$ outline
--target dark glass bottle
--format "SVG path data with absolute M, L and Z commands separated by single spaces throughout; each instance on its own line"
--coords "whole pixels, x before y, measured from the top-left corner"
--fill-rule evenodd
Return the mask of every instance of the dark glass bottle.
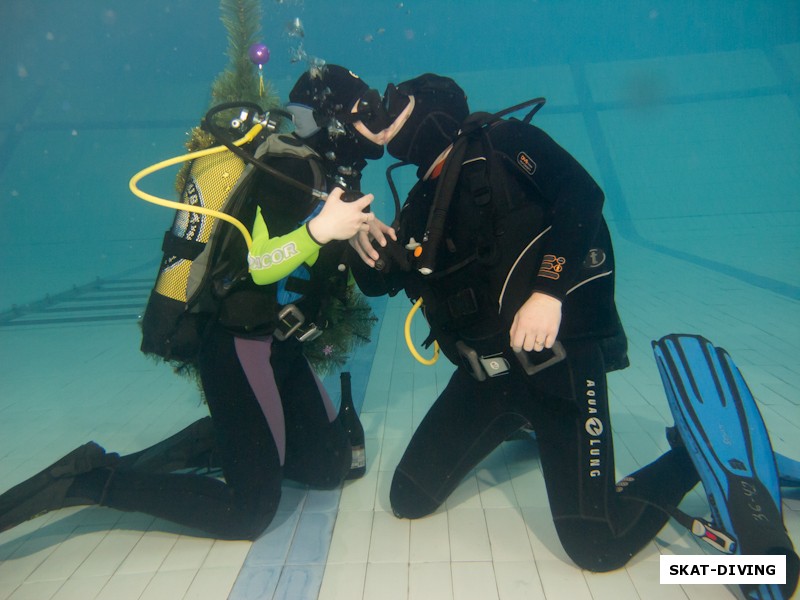
M 346 479 L 356 479 L 362 477 L 366 471 L 366 459 L 364 430 L 354 406 L 351 387 L 351 376 L 349 372 L 342 372 L 340 376 L 341 390 L 341 402 L 338 416 L 347 431 L 352 450 L 352 459 L 350 471 Z

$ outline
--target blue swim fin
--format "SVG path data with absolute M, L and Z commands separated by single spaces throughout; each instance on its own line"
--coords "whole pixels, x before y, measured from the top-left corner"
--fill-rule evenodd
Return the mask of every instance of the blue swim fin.
M 797 584 L 800 562 L 783 523 L 778 469 L 766 428 L 756 403 L 740 372 L 727 352 L 698 335 L 671 334 L 653 343 L 653 349 L 677 430 L 700 476 L 711 510 L 711 523 L 696 519 L 693 533 L 720 550 L 736 554 L 783 554 L 787 556 L 787 579 L 785 585 L 741 585 L 745 598 L 756 600 L 790 598 Z M 701 531 L 706 524 L 710 531 Z M 722 544 L 717 533 L 723 536 Z

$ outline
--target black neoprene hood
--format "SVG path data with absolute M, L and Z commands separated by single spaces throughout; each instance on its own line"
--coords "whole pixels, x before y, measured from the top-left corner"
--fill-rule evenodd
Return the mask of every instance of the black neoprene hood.
M 421 167 L 427 167 L 454 139 L 463 121 L 469 114 L 469 108 L 465 92 L 453 79 L 431 73 L 427 73 L 397 85 L 397 91 L 408 96 L 414 96 L 414 109 L 406 122 L 387 146 L 389 154 L 398 159 L 406 161 Z
M 350 111 L 351 107 L 369 90 L 368 85 L 351 71 L 341 66 L 333 64 L 329 64 L 318 68 L 311 69 L 303 73 L 294 86 L 289 95 L 290 102 L 304 104 L 328 116 Z

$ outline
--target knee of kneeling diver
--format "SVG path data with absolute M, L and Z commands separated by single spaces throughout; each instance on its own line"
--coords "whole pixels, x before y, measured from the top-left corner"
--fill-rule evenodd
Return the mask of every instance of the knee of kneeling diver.
M 349 466 L 346 472 L 333 472 L 327 475 L 323 475 L 311 484 L 314 488 L 322 490 L 331 490 L 340 487 L 344 482 L 349 471 Z
M 280 492 L 276 494 L 269 494 L 268 497 L 250 498 L 246 501 L 240 501 L 235 503 L 228 513 L 228 539 L 248 540 L 252 541 L 258 538 L 269 526 L 276 515 L 280 499 Z
M 603 573 L 617 570 L 624 567 L 631 559 L 633 555 L 627 554 L 623 557 L 606 555 L 598 553 L 591 556 L 582 556 L 578 559 L 570 554 L 570 558 L 581 568 L 591 572 L 599 573 Z
M 570 559 L 579 567 L 591 572 L 602 573 L 616 570 L 625 566 L 633 556 L 629 552 L 623 555 L 613 554 L 604 550 L 603 548 L 591 544 L 576 542 L 575 545 L 566 543 L 562 540 L 562 544 Z
M 416 483 L 400 472 L 396 472 L 392 484 L 390 492 L 390 501 L 394 515 L 399 518 L 417 519 L 435 512 L 441 503 L 435 500 Z
M 625 551 L 613 551 L 612 536 L 608 527 L 595 522 L 589 523 L 579 520 L 566 531 L 563 523 L 557 526 L 557 530 L 561 544 L 569 557 L 577 566 L 591 572 L 601 573 L 616 570 L 625 566 L 632 557 L 632 553 Z
M 232 529 L 229 539 L 240 540 L 254 541 L 264 533 L 271 523 L 275 515 L 276 511 L 272 510 L 259 513 L 244 514 L 239 517 L 238 521 Z

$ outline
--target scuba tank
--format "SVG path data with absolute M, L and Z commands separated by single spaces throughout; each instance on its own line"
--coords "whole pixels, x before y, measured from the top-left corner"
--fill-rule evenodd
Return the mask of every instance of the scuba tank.
M 198 302 L 214 245 L 210 242 L 219 225 L 217 217 L 181 210 L 177 210 L 172 226 L 165 234 L 162 245 L 163 255 L 155 283 L 142 320 L 142 352 L 159 356 L 168 361 L 193 362 L 196 357 L 201 337 L 211 315 L 208 309 Z M 180 201 L 188 206 L 201 206 L 231 215 L 231 201 L 245 178 L 246 165 L 242 159 L 229 152 L 199 157 L 192 162 Z
M 141 321 L 142 333 L 141 351 L 177 363 L 190 364 L 195 363 L 206 328 L 218 312 L 219 303 L 210 283 L 218 255 L 231 230 L 222 227 L 227 221 L 239 229 L 249 249 L 251 242 L 249 231 L 237 218 L 247 200 L 248 183 L 256 167 L 266 171 L 272 176 L 299 188 L 317 198 L 326 197 L 319 189 L 324 185 L 324 175 L 320 169 L 314 169 L 314 187 L 306 186 L 258 160 L 265 155 L 289 155 L 306 158 L 316 153 L 306 146 L 281 141 L 282 136 L 276 133 L 279 123 L 256 105 L 249 103 L 227 103 L 212 108 L 203 119 L 202 127 L 220 142 L 221 146 L 164 161 L 140 172 L 131 181 L 131 190 L 145 200 L 177 209 L 170 229 L 165 233 L 162 245 L 163 255 L 154 286 Z M 191 160 L 180 202 L 171 202 L 144 193 L 135 186 L 142 177 L 167 166 L 181 163 Z M 219 114 L 239 108 L 237 115 L 224 128 L 214 120 Z M 229 132 L 244 133 L 244 137 L 234 143 Z M 272 110 L 279 117 L 292 117 L 281 110 Z

